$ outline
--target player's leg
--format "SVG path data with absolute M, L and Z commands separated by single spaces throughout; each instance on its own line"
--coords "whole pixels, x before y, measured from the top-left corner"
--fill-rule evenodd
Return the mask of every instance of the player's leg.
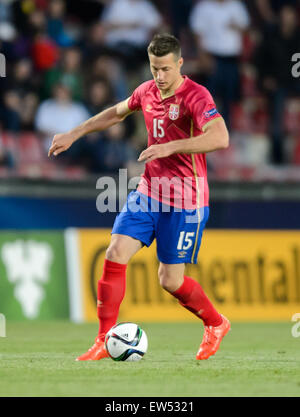
M 127 235 L 113 234 L 111 238 L 110 244 L 106 252 L 103 269 L 102 278 L 98 281 L 97 304 L 97 313 L 99 321 L 99 329 L 98 338 L 103 342 L 106 334 L 111 327 L 116 324 L 120 305 L 125 295 L 126 279 L 126 273 L 127 265 L 132 256 L 142 248 L 142 242 Z
M 224 336 L 226 335 L 230 328 L 230 323 L 225 317 L 218 313 L 198 282 L 184 274 L 185 264 L 165 264 L 161 262 L 158 273 L 160 282 L 163 288 L 179 300 L 179 302 L 182 306 L 190 311 L 203 321 L 205 328 L 203 339 L 196 356 L 197 360 L 206 359 L 216 353 Z
M 133 191 L 129 196 L 126 204 L 119 215 L 117 216 L 113 227 L 111 241 L 106 253 L 103 269 L 102 277 L 98 282 L 97 309 L 97 313 L 99 320 L 99 332 L 96 338 L 95 343 L 90 350 L 76 359 L 79 360 L 98 360 L 108 356 L 104 344 L 105 335 L 110 328 L 116 324 L 120 305 L 125 295 L 126 277 L 126 272 L 127 264 L 132 256 L 144 245 L 150 246 L 154 238 L 154 231 L 153 218 L 150 211 L 135 211 L 136 207 L 137 197 L 140 197 L 139 193 Z M 141 197 L 141 204 L 145 203 L 145 199 Z
M 229 321 L 218 312 L 213 305 L 198 282 L 184 274 L 185 263 L 196 263 L 197 257 L 200 246 L 203 229 L 208 218 L 208 208 L 203 208 L 200 213 L 196 212 L 196 220 L 199 213 L 199 221 L 192 222 L 187 221 L 185 212 L 178 212 L 162 213 L 156 232 L 157 244 L 157 253 L 160 261 L 159 272 L 159 277 L 161 285 L 177 299 L 181 305 L 193 313 L 203 321 L 205 328 L 204 336 L 197 355 L 197 359 L 205 359 L 214 354 L 217 350 L 223 337 L 228 331 L 230 327 Z M 167 240 L 164 238 L 168 236 Z
M 126 235 L 114 234 L 113 233 L 110 244 L 106 252 L 103 269 L 102 278 L 98 281 L 97 302 L 97 314 L 99 321 L 99 330 L 93 346 L 85 353 L 77 358 L 76 361 L 95 360 L 99 360 L 108 357 L 104 344 L 105 336 L 109 329 L 115 325 L 117 320 L 120 305 L 125 295 L 126 279 L 126 272 L 127 264 L 132 256 L 142 247 L 142 243 L 138 240 Z
M 158 274 L 159 276 L 160 283 L 165 290 L 171 293 L 174 297 L 178 299 L 181 305 L 193 313 L 198 317 L 201 318 L 205 326 L 219 326 L 222 322 L 222 317 L 214 307 L 198 282 L 184 274 L 185 264 L 165 264 L 160 262 Z

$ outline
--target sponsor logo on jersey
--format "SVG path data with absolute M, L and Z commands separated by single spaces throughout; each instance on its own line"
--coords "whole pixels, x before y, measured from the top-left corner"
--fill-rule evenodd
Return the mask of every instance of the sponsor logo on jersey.
M 217 114 L 218 114 L 218 112 L 216 108 L 214 108 L 204 113 L 204 116 L 207 118 L 211 117 Z
M 175 120 L 178 119 L 179 115 L 179 105 L 177 104 L 171 104 L 169 110 L 169 117 L 171 120 Z
M 146 106 L 146 110 L 145 108 L 146 112 L 151 112 L 152 110 L 152 105 L 151 104 L 147 104 Z

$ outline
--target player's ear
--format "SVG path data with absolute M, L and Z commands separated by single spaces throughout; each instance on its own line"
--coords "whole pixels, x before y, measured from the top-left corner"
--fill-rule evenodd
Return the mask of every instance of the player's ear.
M 184 60 L 181 56 L 178 61 L 179 68 L 181 68 L 184 62 Z

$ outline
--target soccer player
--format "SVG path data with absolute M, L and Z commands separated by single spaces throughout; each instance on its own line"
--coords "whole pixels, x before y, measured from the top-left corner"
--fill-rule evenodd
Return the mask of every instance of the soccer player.
M 125 295 L 126 267 L 131 257 L 145 245 L 150 246 L 155 237 L 157 244 L 157 255 L 160 262 L 158 276 L 162 287 L 176 298 L 182 306 L 190 311 L 203 321 L 204 325 L 203 339 L 196 356 L 198 360 L 207 359 L 217 351 L 223 338 L 230 329 L 230 322 L 216 310 L 197 281 L 185 275 L 185 263 L 196 263 L 203 230 L 209 215 L 207 173 L 205 153 L 227 148 L 229 143 L 228 132 L 223 119 L 219 113 L 209 92 L 202 86 L 180 73 L 183 62 L 179 41 L 173 36 L 168 34 L 155 35 L 148 47 L 148 53 L 153 80 L 147 81 L 140 85 L 128 99 L 103 111 L 67 133 L 55 135 L 48 155 L 57 155 L 66 150 L 79 138 L 91 132 L 104 130 L 117 123 L 121 122 L 132 112 L 142 110 L 148 133 L 148 146 L 140 155 L 138 160 L 146 162 L 146 168 L 137 189 L 129 194 L 127 201 L 120 214 L 116 217 L 112 231 L 111 241 L 106 253 L 102 277 L 98 282 L 97 313 L 100 323 L 98 335 L 93 346 L 76 360 L 98 360 L 108 356 L 104 343 L 105 335 L 112 326 L 116 324 L 120 305 Z M 135 210 L 138 204 L 142 210 Z

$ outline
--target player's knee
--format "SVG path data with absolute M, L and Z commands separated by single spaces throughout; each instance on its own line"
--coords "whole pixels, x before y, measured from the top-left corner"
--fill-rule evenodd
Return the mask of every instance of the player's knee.
M 128 260 L 127 259 L 124 255 L 124 250 L 123 252 L 121 246 L 115 243 L 113 244 L 111 244 L 106 251 L 106 259 L 107 259 L 113 262 L 120 263 L 127 263 Z
M 175 291 L 176 287 L 174 290 L 174 280 L 172 276 L 164 269 L 160 268 L 158 272 L 159 281 L 162 288 L 169 292 L 171 292 Z
M 173 268 L 172 267 L 171 269 L 161 263 L 160 266 L 158 270 L 158 275 L 160 283 L 161 286 L 167 291 L 171 293 L 175 291 L 182 285 L 183 281 L 183 274 L 179 271 Z

